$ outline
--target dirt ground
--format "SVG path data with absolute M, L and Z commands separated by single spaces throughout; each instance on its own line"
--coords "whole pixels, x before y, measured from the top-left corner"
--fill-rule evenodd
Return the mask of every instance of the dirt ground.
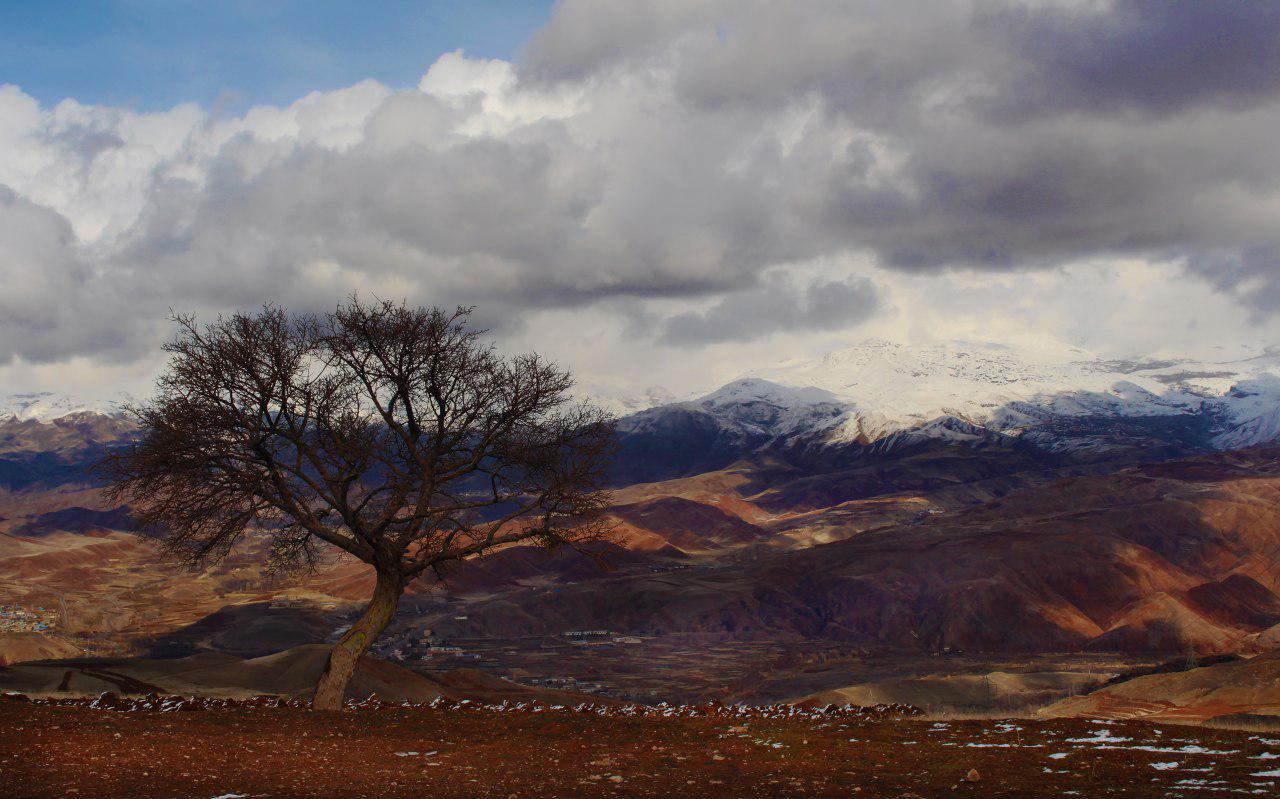
M 1280 741 L 1263 734 L 1188 727 L 1067 720 L 1040 722 L 878 720 L 835 718 L 617 717 L 552 709 L 539 712 L 502 712 L 492 709 L 367 709 L 327 715 L 294 708 L 239 708 L 177 712 L 130 712 L 0 701 L 0 796 L 105 799 L 113 797 L 489 797 L 628 796 L 773 797 L 778 796 L 963 797 L 1276 795 L 1280 784 Z

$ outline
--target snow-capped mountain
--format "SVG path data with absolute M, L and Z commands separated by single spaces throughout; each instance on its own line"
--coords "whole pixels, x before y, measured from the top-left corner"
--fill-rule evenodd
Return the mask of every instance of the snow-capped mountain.
M 732 382 L 691 404 L 734 422 L 755 433 L 778 436 L 827 428 L 842 418 L 845 412 L 845 403 L 836 395 L 824 389 L 813 387 L 792 387 L 756 378 L 747 378 Z
M 581 386 L 582 394 L 622 416 L 623 435 L 669 435 L 676 431 L 718 451 L 737 450 L 773 441 L 808 446 L 862 445 L 897 446 L 924 438 L 960 442 L 1015 438 L 1045 450 L 1063 453 L 1142 447 L 1145 438 L 1190 448 L 1231 449 L 1280 440 L 1280 349 L 1244 347 L 1218 360 L 1167 357 L 1108 361 L 1080 348 L 1017 348 L 998 344 L 957 342 L 918 346 L 873 339 L 813 359 L 798 359 L 755 370 L 704 396 L 678 401 L 667 391 L 656 386 L 641 392 L 601 382 Z M 116 416 L 132 398 L 122 392 L 91 401 L 49 391 L 0 396 L 0 418 L 50 420 L 83 410 Z
M 798 360 L 752 372 L 748 375 L 788 385 L 814 386 L 828 390 L 862 411 L 882 414 L 902 427 L 944 414 L 983 422 L 997 410 L 1019 402 L 1037 405 L 1061 414 L 1087 413 L 1102 409 L 1133 414 L 1163 415 L 1173 409 L 1196 405 L 1200 399 L 1223 396 L 1239 382 L 1280 373 L 1280 353 L 1264 352 L 1226 362 L 1210 363 L 1185 359 L 1106 361 L 1080 349 L 1049 350 L 1018 349 L 992 344 L 949 343 L 926 346 L 914 346 L 880 340 L 870 341 L 811 360 Z
M 121 415 L 125 406 L 134 401 L 130 395 L 122 393 L 111 394 L 95 399 L 88 399 L 52 392 L 27 392 L 0 396 L 0 421 L 11 419 L 49 421 L 79 412 L 89 412 L 110 416 Z
M 701 398 L 657 407 L 623 419 L 620 429 L 628 440 L 667 436 L 674 432 L 700 442 L 701 451 L 722 453 L 767 448 L 774 451 L 852 448 L 881 453 L 927 442 L 976 446 L 984 444 L 1018 445 L 1062 456 L 1097 458 L 1123 452 L 1173 453 L 1242 447 L 1280 440 L 1280 351 L 1252 350 L 1215 362 L 1183 358 L 1103 360 L 1081 349 L 1019 349 L 993 344 L 950 343 L 922 347 L 872 340 L 813 359 L 797 360 L 757 370 Z M 655 440 L 646 448 L 660 450 Z
M 958 343 L 918 347 L 875 339 L 815 359 L 795 361 L 751 373 L 753 377 L 793 386 L 812 386 L 825 389 L 846 406 L 846 418 L 833 438 L 873 440 L 903 430 L 919 429 L 938 419 L 950 417 L 997 432 L 1018 435 L 1053 421 L 1090 418 L 1204 417 L 1211 420 L 1213 446 L 1233 449 L 1280 438 L 1280 351 L 1245 351 L 1233 359 L 1213 362 L 1187 359 L 1102 360 L 1083 350 L 1021 350 L 999 345 Z

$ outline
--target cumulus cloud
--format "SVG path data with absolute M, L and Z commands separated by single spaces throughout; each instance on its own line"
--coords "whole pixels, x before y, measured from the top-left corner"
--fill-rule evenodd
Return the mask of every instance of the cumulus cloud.
M 33 361 L 56 359 L 71 353 L 118 357 L 122 343 L 117 328 L 117 316 L 123 309 L 116 287 L 101 279 L 90 262 L 80 254 L 70 224 L 59 214 L 16 195 L 12 190 L 0 185 L 0 286 L 0 362 L 19 357 Z
M 0 265 L 11 293 L 0 304 L 0 359 L 44 362 L 87 356 L 102 362 L 150 358 L 170 307 L 207 314 L 268 302 L 318 310 L 351 291 L 439 304 L 480 304 L 490 325 L 517 337 L 568 312 L 651 320 L 647 344 L 723 348 L 768 337 L 828 336 L 880 317 L 896 276 L 1044 274 L 1082 261 L 1165 264 L 1167 280 L 1207 287 L 1266 316 L 1280 306 L 1280 138 L 1279 7 L 1261 4 L 1203 5 L 1122 0 L 1112 3 L 911 3 L 564 0 L 516 63 L 445 54 L 414 87 L 398 90 L 370 81 L 225 118 L 190 104 L 151 115 L 68 102 L 44 108 L 16 87 L 0 87 Z M 796 264 L 834 265 L 800 275 Z M 897 286 L 895 308 L 914 302 Z
M 1133 0 L 1093 3 L 721 3 L 620 3 L 568 0 L 530 44 L 526 72 L 534 82 L 599 82 L 642 71 L 664 75 L 680 114 L 750 118 L 766 133 L 755 143 L 753 173 L 772 192 L 778 209 L 800 214 L 802 233 L 827 251 L 863 246 L 899 268 L 924 269 L 961 265 L 1018 270 L 1094 257 L 1142 253 L 1177 261 L 1188 252 L 1221 247 L 1243 254 L 1276 245 L 1272 222 L 1280 176 L 1280 141 L 1270 133 L 1280 121 L 1280 7 L 1270 4 L 1194 4 Z M 604 17 L 615 23 L 592 39 Z

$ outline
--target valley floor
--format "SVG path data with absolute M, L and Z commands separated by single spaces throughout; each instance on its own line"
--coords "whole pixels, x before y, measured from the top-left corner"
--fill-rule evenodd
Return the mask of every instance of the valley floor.
M 475 709 L 364 709 L 325 715 L 289 708 L 239 708 L 167 713 L 111 711 L 0 700 L 0 796 L 21 797 L 303 797 L 812 796 L 907 797 L 962 796 L 986 797 L 1275 795 L 1280 782 L 1280 740 L 1273 734 L 1142 723 L 1071 720 L 1013 722 L 827 718 L 623 717 L 554 710 L 533 713 Z

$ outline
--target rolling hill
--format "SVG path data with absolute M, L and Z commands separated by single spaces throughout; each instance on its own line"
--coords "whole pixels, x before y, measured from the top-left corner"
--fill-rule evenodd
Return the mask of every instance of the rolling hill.
M 920 348 L 873 341 L 827 355 L 760 370 L 699 398 L 675 402 L 655 391 L 618 422 L 620 452 L 613 466 L 613 539 L 577 551 L 511 546 L 414 585 L 379 652 L 433 675 L 467 664 L 518 679 L 597 679 L 605 692 L 638 685 L 745 696 L 767 684 L 770 696 L 904 691 L 890 664 L 912 662 L 909 680 L 931 679 L 927 659 L 937 658 L 941 693 L 1013 669 L 1009 684 L 1030 696 L 1077 689 L 1089 682 L 1052 658 L 1094 658 L 1113 672 L 1181 655 L 1256 654 L 1280 646 L 1280 427 L 1280 357 L 1266 350 L 1212 363 L 1173 358 L 1105 362 L 1081 352 L 1036 353 L 978 344 Z M 24 395 L 8 401 L 9 418 L 0 422 L 0 605 L 43 613 L 40 619 L 50 647 L 23 643 L 21 660 L 52 654 L 260 657 L 322 643 L 358 609 L 371 583 L 366 566 L 336 557 L 311 574 L 265 578 L 252 535 L 226 562 L 198 573 L 179 573 L 157 559 L 154 544 L 136 531 L 129 510 L 104 502 L 90 466 L 114 447 L 127 446 L 134 429 L 111 402 L 100 407 L 61 397 Z M 599 629 L 637 644 L 566 648 L 563 632 Z M 465 654 L 466 663 L 422 653 L 426 632 Z M 823 658 L 821 681 L 802 679 L 810 656 Z

